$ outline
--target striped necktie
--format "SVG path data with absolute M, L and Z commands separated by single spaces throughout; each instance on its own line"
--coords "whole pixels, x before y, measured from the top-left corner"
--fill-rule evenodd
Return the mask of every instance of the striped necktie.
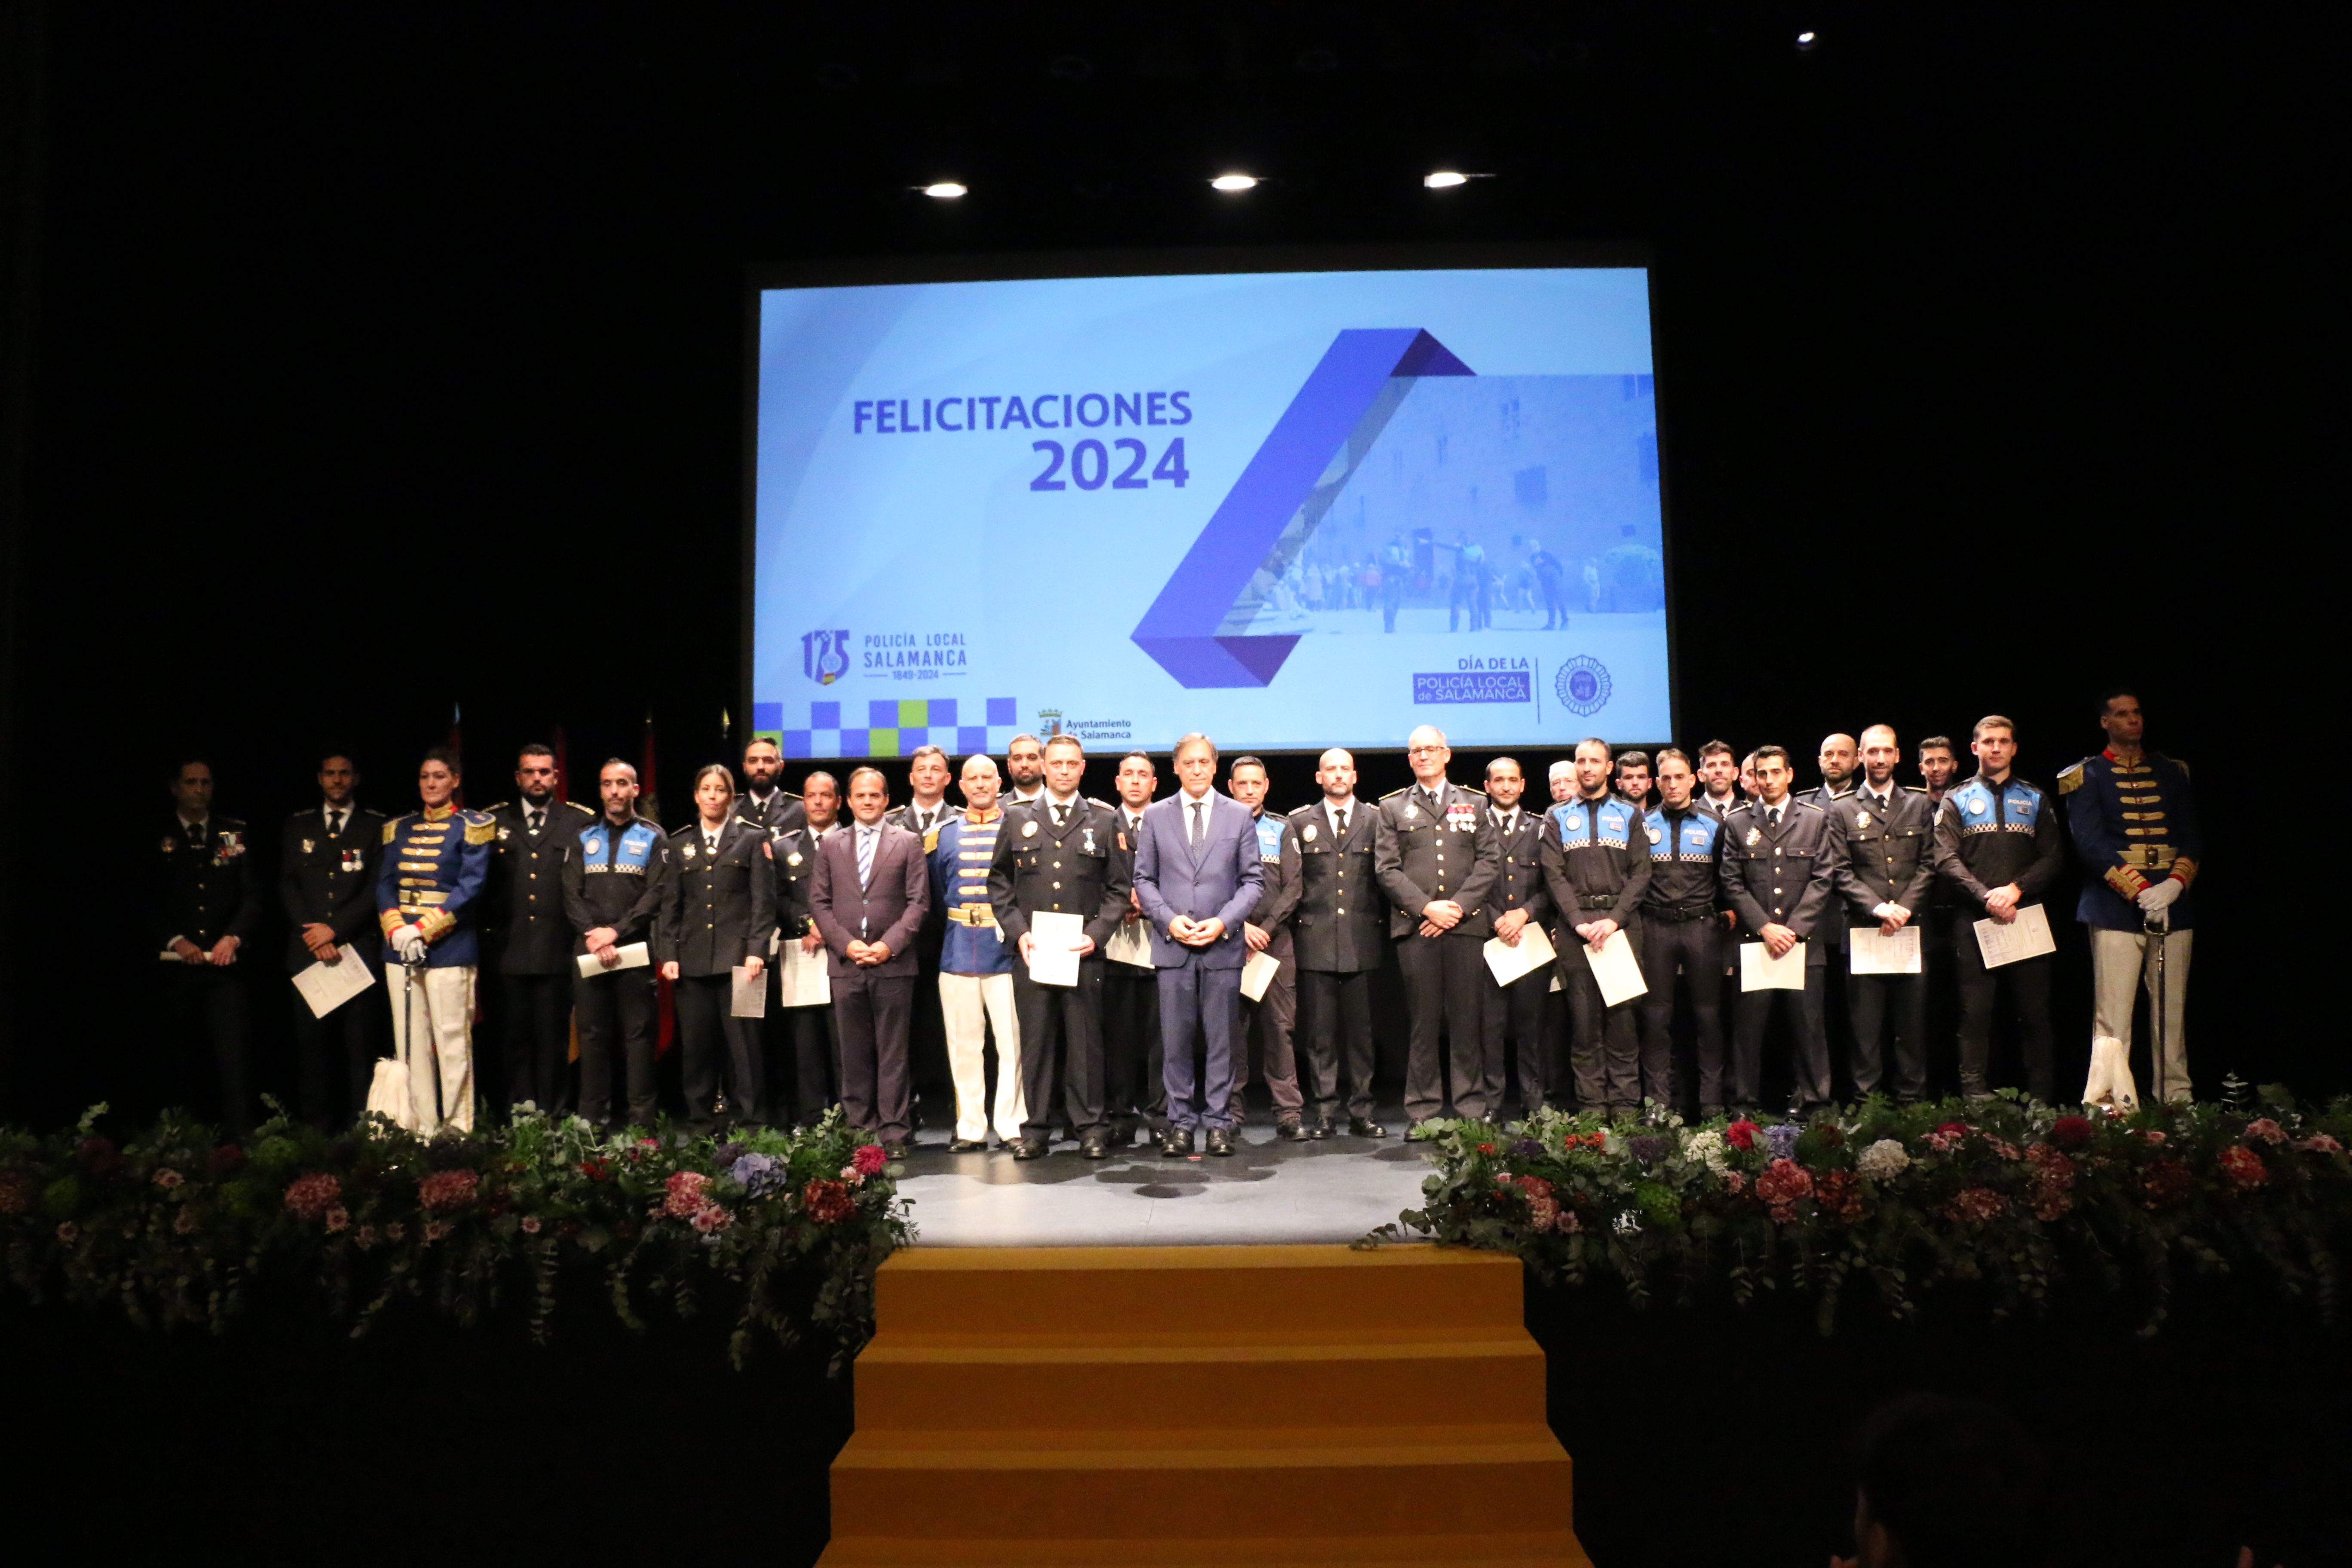
M 862 826 L 857 829 L 856 861 L 861 889 L 868 888 L 874 860 L 877 829 Z

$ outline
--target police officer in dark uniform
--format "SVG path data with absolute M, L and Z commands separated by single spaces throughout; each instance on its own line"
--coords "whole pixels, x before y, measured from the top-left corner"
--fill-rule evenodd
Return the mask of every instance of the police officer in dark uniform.
M 1451 785 L 1444 775 L 1451 755 L 1444 735 L 1433 726 L 1421 726 L 1408 739 L 1408 761 L 1417 782 L 1381 799 L 1375 816 L 1375 873 L 1391 905 L 1391 922 L 1409 1012 L 1405 1109 L 1410 1129 L 1443 1112 L 1449 1094 L 1456 1115 L 1480 1121 L 1488 1114 L 1483 1058 L 1486 968 L 1481 949 L 1492 931 L 1485 903 L 1499 870 L 1500 850 L 1485 795 Z M 1441 1078 L 1439 1047 L 1441 1027 L 1448 1043 L 1450 1073 Z
M 575 984 L 581 1053 L 580 1113 L 593 1125 L 609 1125 L 615 1055 L 625 1064 L 628 1123 L 651 1125 L 658 1111 L 656 1066 L 657 993 L 652 966 L 618 968 L 621 948 L 650 941 L 666 892 L 668 866 L 661 826 L 634 811 L 639 785 L 635 765 L 614 758 L 600 770 L 599 789 L 604 810 L 594 822 L 575 833 L 562 868 L 567 914 L 577 935 L 574 955 L 596 955 L 602 968 Z
M 1789 792 L 1793 770 L 1785 748 L 1767 744 L 1752 754 L 1759 795 L 1722 825 L 1718 872 L 1724 895 L 1736 911 L 1745 935 L 1780 957 L 1798 942 L 1805 944 L 1803 989 L 1759 989 L 1741 994 L 1736 1028 L 1732 1096 L 1743 1113 L 1752 1113 L 1759 1102 L 1762 1048 L 1772 1016 L 1785 997 L 1795 1035 L 1793 1098 L 1800 1110 L 1829 1102 L 1832 1092 L 1831 1064 L 1824 1019 L 1828 952 L 1818 936 L 1824 921 L 1839 919 L 1833 907 L 1836 856 L 1843 842 L 1826 811 L 1812 800 L 1797 798 Z
M 1637 1031 L 1639 998 L 1607 1006 L 1581 948 L 1603 944 L 1613 931 L 1623 931 L 1638 962 L 1643 936 L 1637 918 L 1654 872 L 1639 808 L 1610 790 L 1610 747 L 1599 738 L 1587 738 L 1575 748 L 1578 793 L 1546 814 L 1540 846 L 1541 865 L 1555 913 L 1558 967 L 1572 1020 L 1570 1059 L 1580 1109 L 1622 1117 L 1636 1112 L 1644 1088 Z
M 1300 890 L 1299 852 L 1286 816 L 1265 808 L 1271 780 L 1264 763 L 1255 756 L 1236 758 L 1228 770 L 1228 791 L 1253 812 L 1265 881 L 1256 906 L 1245 921 L 1244 934 L 1253 952 L 1271 953 L 1281 966 L 1258 1002 L 1244 1001 L 1247 1044 L 1237 1052 L 1233 1069 L 1232 1116 L 1236 1130 L 1244 1123 L 1250 1047 L 1254 1047 L 1274 1102 L 1277 1139 L 1291 1142 L 1307 1142 L 1294 1046 L 1297 1002 L 1297 969 L 1290 921 Z
M 1336 748 L 1322 752 L 1316 775 L 1323 798 L 1291 814 L 1300 856 L 1300 894 L 1294 914 L 1294 950 L 1299 967 L 1302 1030 L 1316 1113 L 1309 1135 L 1320 1139 L 1334 1135 L 1343 1091 L 1349 1111 L 1348 1131 L 1355 1137 L 1385 1138 L 1388 1130 L 1372 1120 L 1375 1051 L 1371 1022 L 1371 987 L 1387 949 L 1385 906 L 1374 869 L 1378 808 L 1355 798 L 1356 769 L 1351 753 Z
M 1861 734 L 1862 782 L 1830 808 L 1843 840 L 1836 872 L 1842 920 L 1860 930 L 1874 926 L 1889 935 L 1921 918 L 1933 879 L 1934 813 L 1924 797 L 1897 787 L 1892 774 L 1901 754 L 1896 734 L 1889 725 L 1873 725 Z M 1925 974 L 1851 973 L 1843 979 L 1854 1042 L 1850 1064 L 1857 1095 L 1868 1096 L 1881 1086 L 1887 1025 L 1893 1026 L 1893 1093 L 1904 1104 L 1926 1096 Z
M 1643 832 L 1653 871 L 1640 912 L 1643 976 L 1648 990 L 1638 1003 L 1642 1033 L 1641 1074 L 1647 1095 L 1664 1104 L 1676 1104 L 1684 1096 L 1673 1083 L 1673 1026 L 1679 984 L 1686 988 L 1695 1027 L 1699 1114 L 1703 1119 L 1721 1115 L 1724 1102 L 1722 998 L 1726 931 L 1716 865 L 1722 819 L 1693 795 L 1697 782 L 1686 753 L 1670 746 L 1656 753 L 1659 805 L 1645 815 Z
M 352 798 L 360 775 L 349 756 L 335 752 L 321 758 L 317 777 L 322 803 L 289 816 L 281 834 L 279 896 L 289 927 L 286 962 L 289 975 L 320 962 L 361 963 L 382 980 L 382 942 L 373 896 L 385 818 L 381 814 L 357 806 Z M 305 1118 L 324 1130 L 348 1125 L 364 1111 L 376 1058 L 383 1054 L 386 1015 L 368 998 L 352 997 L 321 1019 L 297 991 L 291 998 L 300 1101 Z
M 2045 1104 L 2054 1100 L 2054 1063 L 2050 1018 L 2050 984 L 2054 954 L 2045 953 L 1988 969 L 1973 924 L 1982 919 L 2010 924 L 2053 885 L 2063 864 L 2063 840 L 2049 793 L 2013 775 L 2011 768 L 2017 750 L 2013 722 L 1991 714 L 1977 721 L 1971 743 L 1979 772 L 1948 794 L 1937 829 L 1936 867 L 1957 889 L 1953 952 L 1960 1002 L 1959 1068 L 1962 1094 L 1978 1099 L 1990 1097 L 1990 1037 L 1998 994 L 2005 987 L 2019 1016 L 2028 1092 Z
M 2093 875 L 2084 879 L 2076 918 L 2089 928 L 2093 960 L 2095 1056 L 2112 1049 L 2125 1063 L 2095 1061 L 2086 1102 L 2113 1103 L 2112 1082 L 2126 1079 L 2135 989 L 2146 987 L 2163 1063 L 2152 1068 L 2151 1089 L 2174 1101 L 2190 1100 L 2184 1008 L 2194 928 L 2193 885 L 2206 851 L 2187 764 L 2145 748 L 2141 701 L 2126 688 L 2102 697 L 2100 720 L 2108 746 L 2059 775 L 2077 851 Z
M 1502 756 L 1490 761 L 1486 774 L 1488 816 L 1496 830 L 1499 863 L 1484 908 L 1492 935 L 1516 945 L 1527 929 L 1547 930 L 1551 906 L 1541 868 L 1542 815 L 1522 808 L 1527 778 L 1516 759 Z M 1547 1055 L 1549 1037 L 1547 1005 L 1556 965 L 1542 965 L 1507 986 L 1497 985 L 1490 970 L 1484 974 L 1482 1066 L 1486 1100 L 1491 1116 L 1500 1121 L 1506 1096 L 1508 1041 L 1517 1042 L 1519 1093 L 1524 1114 L 1531 1116 L 1543 1108 L 1552 1089 Z
M 233 964 L 260 915 L 253 887 L 247 833 L 243 821 L 212 812 L 214 779 L 207 762 L 191 759 L 173 770 L 169 782 L 177 809 L 162 834 L 150 866 L 150 924 L 154 948 L 170 959 L 161 968 L 171 1057 L 163 1070 L 150 1075 L 159 1089 L 201 1113 L 215 1117 L 241 1133 L 250 1128 L 246 998 Z
M 1126 942 L 1140 942 L 1140 964 L 1115 959 L 1106 962 L 1102 1016 L 1111 1147 L 1123 1148 L 1164 1132 L 1166 1102 L 1156 968 L 1152 967 L 1149 931 L 1130 886 L 1129 911 L 1120 928 Z M 1156 792 L 1156 772 L 1149 752 L 1136 749 L 1121 758 L 1115 782 L 1117 822 L 1123 849 L 1131 855 L 1139 842 L 1142 815 Z
M 532 742 L 520 749 L 515 768 L 519 799 L 487 808 L 496 828 L 484 922 L 484 947 L 493 980 L 500 1077 L 482 1076 L 509 1106 L 529 1102 L 553 1115 L 571 1108 L 570 1061 L 575 935 L 564 906 L 562 869 L 567 849 L 597 815 L 583 805 L 559 800 L 556 754 L 545 743 Z
M 732 1016 L 734 971 L 750 965 L 762 998 L 766 995 L 764 970 L 776 925 L 773 875 L 768 837 L 760 827 L 733 816 L 733 777 L 722 763 L 701 768 L 695 782 L 696 819 L 668 837 L 665 897 L 654 940 L 655 958 L 674 987 L 688 1124 L 697 1134 L 710 1130 L 721 1055 L 730 1058 L 736 1092 L 731 1107 L 738 1122 L 757 1125 L 766 1121 L 764 1058 L 756 1019 Z
M 803 826 L 806 821 L 803 796 L 781 787 L 779 781 L 782 761 L 780 749 L 773 741 L 760 736 L 748 743 L 743 753 L 745 792 L 737 798 L 735 815 L 766 830 L 771 837 Z
M 793 804 L 803 816 L 797 826 L 770 830 L 779 938 L 775 969 L 783 969 L 782 942 L 800 942 L 803 956 L 823 965 L 824 941 L 814 926 L 810 901 L 818 848 L 825 836 L 844 830 L 838 821 L 840 792 L 837 781 L 830 773 L 814 771 L 803 781 L 804 796 Z M 832 1005 L 775 1006 L 770 1016 L 778 1057 L 789 1059 L 793 1086 L 790 1115 L 797 1124 L 813 1125 L 836 1099 L 839 1070 L 837 1025 Z M 782 1096 L 772 1095 L 777 1121 L 783 1120 Z
M 990 899 L 1000 930 L 1022 959 L 1013 970 L 1026 1115 L 1014 1157 L 1028 1162 L 1048 1152 L 1055 1113 L 1065 1113 L 1087 1159 L 1105 1158 L 1109 1142 L 1100 1013 L 1105 949 L 1129 910 L 1134 854 L 1130 840 L 1125 848 L 1116 809 L 1077 794 L 1085 765 L 1082 743 L 1072 734 L 1055 734 L 1044 744 L 1045 790 L 1034 802 L 1007 809 L 989 872 Z M 1076 986 L 1040 986 L 1029 977 L 1031 916 L 1043 912 L 1069 912 L 1082 917 L 1087 942 Z

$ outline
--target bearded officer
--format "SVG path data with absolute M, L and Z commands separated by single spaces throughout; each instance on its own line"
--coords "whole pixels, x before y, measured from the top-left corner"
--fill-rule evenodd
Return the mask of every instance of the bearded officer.
M 1575 753 L 1579 792 L 1569 803 L 1554 806 L 1544 820 L 1540 849 L 1542 867 L 1558 925 L 1555 943 L 1572 1023 L 1571 1064 L 1580 1108 L 1622 1118 L 1637 1112 L 1644 1088 L 1638 1038 L 1639 998 L 1631 998 L 1609 1007 L 1580 947 L 1599 952 L 1615 932 L 1623 931 L 1637 963 L 1642 955 L 1643 936 L 1637 918 L 1652 879 L 1653 867 L 1639 808 L 1610 790 L 1610 747 L 1593 736 L 1579 742 Z M 1664 1081 L 1646 1086 L 1664 1104 Z
M 429 1138 L 445 1124 L 468 1133 L 474 1126 L 475 1091 L 471 1035 L 478 969 L 478 900 L 488 879 L 496 826 L 488 815 L 453 805 L 461 776 L 457 756 L 446 747 L 425 752 L 417 778 L 422 809 L 386 824 L 375 899 L 387 947 L 398 959 L 384 965 L 396 1054 L 408 1068 L 413 1131 Z
M 1236 1130 L 1244 1122 L 1250 1049 L 1254 1045 L 1274 1102 L 1277 1139 L 1303 1142 L 1310 1137 L 1303 1126 L 1303 1100 L 1296 1068 L 1294 1040 L 1297 1019 L 1297 962 L 1290 921 L 1300 892 L 1299 848 L 1286 816 L 1265 808 L 1271 781 L 1264 763 L 1253 755 L 1237 758 L 1228 768 L 1229 791 L 1252 812 L 1265 881 L 1256 905 L 1244 921 L 1244 933 L 1252 952 L 1268 953 L 1278 962 L 1278 970 L 1257 1002 L 1243 1001 L 1248 1029 L 1233 1064 L 1232 1114 Z
M 1299 849 L 1301 890 L 1294 917 L 1294 949 L 1300 973 L 1301 1017 L 1316 1115 L 1309 1135 L 1320 1139 L 1335 1135 L 1343 1093 L 1349 1112 L 1348 1132 L 1354 1137 L 1384 1138 L 1388 1131 L 1373 1120 L 1374 1042 L 1371 1023 L 1371 987 L 1386 951 L 1385 910 L 1374 871 L 1377 810 L 1354 796 L 1357 772 L 1352 753 L 1336 747 L 1321 754 L 1316 777 L 1323 798 L 1290 816 Z
M 781 787 L 780 779 L 782 760 L 776 742 L 760 736 L 747 743 L 742 757 L 746 791 L 737 798 L 734 815 L 767 831 L 771 837 L 802 827 L 806 820 L 803 797 Z
M 586 805 L 560 800 L 557 762 L 551 746 L 531 742 L 518 752 L 515 773 L 518 798 L 488 807 L 497 833 L 484 900 L 483 941 L 496 1003 L 497 1041 L 505 1077 L 502 1091 L 509 1106 L 529 1102 L 550 1114 L 569 1109 L 573 934 L 562 900 L 562 868 L 567 847 L 595 816 Z
M 1834 858 L 1843 842 L 1822 805 L 1790 794 L 1793 771 L 1786 749 L 1769 744 L 1751 753 L 1758 795 L 1723 824 L 1718 870 L 1724 893 L 1747 936 L 1780 959 L 1802 942 L 1803 984 L 1801 989 L 1761 988 L 1740 994 L 1735 1037 L 1731 1095 L 1743 1114 L 1752 1114 L 1759 1104 L 1762 1048 L 1771 1018 L 1785 997 L 1795 1038 L 1792 1097 L 1799 1110 L 1828 1103 L 1832 1093 L 1831 1066 L 1824 1017 L 1828 954 L 1818 935 L 1823 921 L 1833 920 Z
M 1541 867 L 1542 816 L 1521 807 L 1527 779 L 1515 758 L 1497 757 L 1489 762 L 1486 774 L 1488 815 L 1497 836 L 1498 867 L 1485 906 L 1494 938 L 1516 948 L 1529 927 L 1544 931 L 1551 909 Z M 1549 1034 L 1547 1005 L 1555 965 L 1544 963 L 1507 986 L 1496 984 L 1490 970 L 1484 977 L 1484 1033 L 1481 1059 L 1488 1113 L 1500 1120 L 1507 1087 L 1507 1041 L 1516 1041 L 1522 1114 L 1532 1116 L 1543 1108 L 1551 1092 L 1550 1067 L 1546 1058 Z
M 1642 1072 L 1646 1092 L 1664 1104 L 1686 1099 L 1677 1089 L 1670 1099 L 1658 1089 L 1673 1082 L 1673 1027 L 1679 984 L 1687 987 L 1694 1025 L 1699 1115 L 1706 1120 L 1723 1113 L 1723 1020 L 1725 928 L 1717 868 L 1717 844 L 1723 820 L 1693 793 L 1697 782 L 1686 753 L 1670 746 L 1656 754 L 1660 805 L 1645 816 L 1643 827 L 1653 873 L 1640 912 L 1645 994 L 1640 1000 Z
M 289 925 L 287 970 L 296 974 L 315 963 L 362 964 L 374 973 L 382 973 L 381 936 L 374 920 L 374 894 L 385 819 L 382 814 L 358 806 L 352 797 L 360 774 L 348 754 L 332 753 L 321 758 L 317 774 L 322 803 L 293 814 L 284 826 L 280 848 L 279 898 Z M 322 1130 L 348 1125 L 364 1113 L 383 1018 L 382 1008 L 355 997 L 320 1018 L 298 992 L 291 1000 L 303 1116 Z
M 1873 925 L 1888 936 L 1917 921 L 1933 881 L 1934 812 L 1924 797 L 1896 786 L 1892 775 L 1902 752 L 1892 727 L 1874 724 L 1861 735 L 1862 782 L 1830 809 L 1844 841 L 1834 877 L 1843 908 L 1838 924 L 1850 921 L 1856 931 Z M 1844 983 L 1853 1037 L 1851 1068 L 1857 1095 L 1875 1093 L 1890 1055 L 1894 1098 L 1904 1103 L 1916 1102 L 1926 1095 L 1925 973 L 1853 973 L 1850 965 Z M 1894 1048 L 1885 1049 L 1890 1028 Z
M 152 931 L 160 950 L 174 961 L 161 966 L 171 1042 L 171 1060 L 165 1070 L 152 1075 L 161 1092 L 177 1091 L 179 1104 L 214 1110 L 240 1133 L 252 1125 L 247 1093 L 247 1013 L 241 977 L 231 968 L 259 916 L 245 823 L 212 811 L 214 776 L 206 762 L 190 759 L 173 772 L 170 786 L 177 807 L 152 865 Z
M 636 768 L 616 757 L 600 769 L 599 790 L 604 810 L 594 822 L 575 833 L 563 869 L 566 910 L 577 936 L 574 955 L 595 958 L 593 972 L 575 985 L 581 1049 L 580 1110 L 583 1118 L 600 1127 L 609 1122 L 614 1056 L 625 1064 L 628 1121 L 648 1127 L 658 1111 L 655 1060 L 658 1014 L 655 972 L 649 963 L 622 968 L 623 949 L 649 942 L 665 897 L 669 863 L 660 826 L 634 810 L 639 791 Z

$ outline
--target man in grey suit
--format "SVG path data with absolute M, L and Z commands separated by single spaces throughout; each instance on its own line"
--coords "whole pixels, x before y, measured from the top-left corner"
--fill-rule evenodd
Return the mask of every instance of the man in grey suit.
M 1193 1128 L 1206 1119 L 1208 1153 L 1230 1156 L 1234 1151 L 1232 1092 L 1235 1052 L 1245 1049 L 1239 981 L 1248 951 L 1242 924 L 1259 901 L 1264 878 L 1255 823 L 1247 805 L 1213 791 L 1218 752 L 1209 737 L 1194 732 L 1179 741 L 1172 762 L 1181 785 L 1178 794 L 1146 808 L 1135 863 L 1135 894 L 1150 926 L 1162 1028 L 1168 1122 L 1162 1152 L 1179 1158 L 1193 1152 Z M 1206 1066 L 1196 1108 L 1192 1050 L 1197 1030 L 1206 1035 Z
M 877 770 L 861 767 L 849 777 L 849 801 L 855 826 L 825 837 L 817 853 L 810 896 L 810 913 L 825 944 L 841 1057 L 840 1100 L 849 1123 L 875 1133 L 893 1159 L 904 1157 L 911 1131 L 908 1042 L 919 964 L 914 942 L 929 904 L 929 882 L 920 838 L 883 820 L 888 804 L 886 781 Z

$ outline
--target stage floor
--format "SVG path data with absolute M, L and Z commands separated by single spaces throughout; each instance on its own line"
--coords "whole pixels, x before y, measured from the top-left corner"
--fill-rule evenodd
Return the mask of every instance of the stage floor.
M 1431 1168 L 1421 1145 L 1403 1142 L 1400 1115 L 1386 1120 L 1392 1136 L 1379 1141 L 1342 1136 L 1313 1143 L 1284 1143 L 1265 1122 L 1243 1129 L 1240 1150 L 1232 1157 L 1165 1158 L 1151 1145 L 1119 1151 L 1101 1162 L 1082 1160 L 1073 1144 L 1061 1143 L 1044 1160 L 1018 1163 L 1008 1151 L 950 1155 L 940 1143 L 919 1144 L 909 1152 L 898 1191 L 909 1202 L 919 1246 L 1215 1245 L 1351 1241 L 1421 1203 L 1421 1182 Z

